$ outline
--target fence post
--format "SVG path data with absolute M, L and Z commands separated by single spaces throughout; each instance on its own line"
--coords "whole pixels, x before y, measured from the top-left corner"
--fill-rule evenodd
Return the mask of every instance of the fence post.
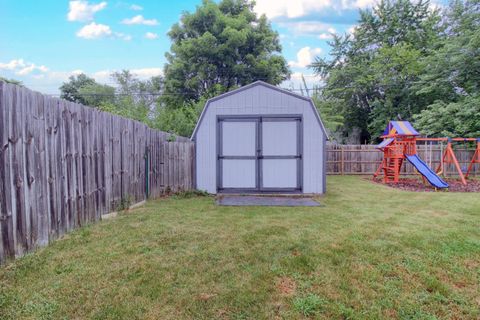
M 341 175 L 344 175 L 344 147 L 345 146 L 341 145 Z

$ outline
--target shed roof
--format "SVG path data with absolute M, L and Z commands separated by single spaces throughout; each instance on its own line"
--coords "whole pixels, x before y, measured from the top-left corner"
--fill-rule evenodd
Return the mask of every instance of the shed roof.
M 194 140 L 199 127 L 208 109 L 210 104 L 215 101 L 222 99 L 226 97 L 257 86 L 263 86 L 300 99 L 307 101 L 310 105 L 321 128 L 327 138 L 328 134 L 325 127 L 311 98 L 305 97 L 299 94 L 291 92 L 291 91 L 284 89 L 278 87 L 259 80 L 252 83 L 231 91 L 225 93 L 217 96 L 208 100 L 205 105 L 199 118 L 196 125 L 191 137 L 191 140 Z

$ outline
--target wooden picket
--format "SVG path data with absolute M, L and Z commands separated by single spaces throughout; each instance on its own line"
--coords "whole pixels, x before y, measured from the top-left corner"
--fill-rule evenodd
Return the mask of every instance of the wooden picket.
M 158 197 L 168 191 L 188 190 L 193 188 L 194 145 L 188 138 L 171 136 L 167 133 L 148 128 L 145 124 L 74 103 L 46 96 L 23 87 L 0 82 L 0 264 L 47 244 L 53 240 L 74 229 L 101 219 L 102 215 L 146 199 L 146 174 L 149 174 L 149 197 Z

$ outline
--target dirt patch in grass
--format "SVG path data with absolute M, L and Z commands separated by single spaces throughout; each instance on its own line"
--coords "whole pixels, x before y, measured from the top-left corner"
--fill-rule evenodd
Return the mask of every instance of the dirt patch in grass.
M 203 301 L 207 301 L 215 297 L 216 295 L 217 294 L 209 293 L 201 293 L 197 298 L 198 300 Z
M 480 262 L 476 260 L 468 259 L 464 261 L 464 265 L 469 269 L 472 270 L 476 270 L 474 269 L 480 268 Z
M 385 317 L 389 319 L 396 319 L 398 318 L 398 314 L 396 310 L 394 309 L 387 309 L 383 312 L 385 316 Z
M 296 257 L 301 255 L 301 252 L 295 249 L 295 250 L 292 251 L 292 255 Z
M 282 277 L 277 280 L 276 287 L 278 292 L 283 296 L 292 296 L 295 294 L 297 286 L 295 281 L 291 278 L 287 277 Z
M 427 181 L 425 185 L 420 178 L 403 178 L 397 183 L 392 183 L 384 184 L 382 179 L 379 178 L 372 180 L 376 183 L 382 184 L 393 188 L 417 192 L 432 192 L 437 191 Z M 457 179 L 444 179 L 449 185 L 448 191 L 453 192 L 480 192 L 480 180 L 467 180 L 467 185 L 463 185 L 461 181 Z M 371 177 L 366 179 L 371 180 Z

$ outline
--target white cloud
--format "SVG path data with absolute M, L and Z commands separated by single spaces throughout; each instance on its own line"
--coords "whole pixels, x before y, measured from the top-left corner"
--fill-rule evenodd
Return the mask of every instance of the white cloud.
M 120 33 L 117 32 L 113 34 L 118 38 L 126 41 L 130 41 L 132 38 L 132 36 L 127 34 L 121 33 Z
M 148 33 L 145 33 L 145 38 L 152 40 L 156 39 L 158 38 L 158 34 L 150 32 L 146 32 Z
M 96 81 L 102 83 L 106 83 L 111 81 L 110 76 L 112 72 L 113 71 L 108 70 L 104 70 L 102 71 L 98 71 L 90 75 L 96 80 Z
M 112 37 L 128 41 L 132 40 L 132 36 L 130 35 L 118 32 L 113 32 L 109 25 L 98 24 L 94 22 L 89 23 L 91 24 L 86 25 L 79 30 L 76 35 L 81 38 L 88 39 L 96 39 L 108 37 Z
M 26 65 L 23 59 L 14 59 L 9 62 L 5 63 L 0 63 L 0 69 L 9 70 L 14 70 L 20 67 L 25 67 Z
M 304 79 L 307 87 L 307 88 L 311 89 L 322 84 L 322 79 L 320 76 L 313 74 L 305 74 L 301 72 L 295 72 L 291 74 L 291 75 L 289 80 L 284 81 L 281 85 L 281 87 L 292 89 L 295 93 L 302 94 L 302 90 L 299 88 L 305 89 Z M 303 90 L 303 94 L 305 95 L 308 93 Z M 303 80 L 302 78 L 303 75 Z
M 328 28 L 327 31 L 328 32 L 324 32 L 319 35 L 318 36 L 319 39 L 324 40 L 332 39 L 336 33 L 336 30 L 333 28 Z
M 15 73 L 16 75 L 23 76 L 28 75 L 33 73 L 34 74 L 38 76 L 38 75 L 42 73 L 46 73 L 49 69 L 43 65 L 38 65 L 40 66 L 35 65 L 34 63 L 26 62 L 22 59 L 14 59 L 9 62 L 5 63 L 0 63 L 0 69 L 11 71 Z
M 39 72 L 44 73 L 48 71 L 48 68 L 43 65 L 37 66 L 33 63 L 15 72 L 17 75 L 21 75 L 21 76 L 30 74 L 30 73 L 38 71 Z
M 315 21 L 298 21 L 296 22 L 287 22 L 279 23 L 280 26 L 291 30 L 293 34 L 298 36 L 307 35 L 317 35 L 321 33 L 336 33 L 336 30 L 329 25 L 321 22 Z
M 133 4 L 130 6 L 130 9 L 135 11 L 139 11 L 143 10 L 143 7 L 139 5 Z
M 429 6 L 429 10 L 432 12 L 437 10 L 441 10 L 445 8 L 445 5 L 441 3 L 436 0 L 432 1 L 430 1 Z
M 98 82 L 113 85 L 111 77 L 111 73 L 119 70 L 103 70 L 95 72 L 88 72 L 78 69 L 69 71 L 55 70 L 51 70 L 43 65 L 37 65 L 33 63 L 26 62 L 22 59 L 17 59 L 7 62 L 0 62 L 0 70 L 5 70 L 5 76 L 10 77 L 15 75 L 28 87 L 34 90 L 49 94 L 58 94 L 58 89 L 63 82 L 67 81 L 70 76 L 84 73 L 93 78 Z M 156 67 L 146 68 L 130 69 L 131 73 L 143 80 L 163 74 L 162 68 Z
M 321 33 L 318 37 L 319 39 L 324 40 L 328 40 L 333 38 L 333 34 L 329 33 Z
M 131 25 L 137 24 L 153 26 L 158 25 L 158 21 L 155 19 L 145 19 L 142 15 L 138 15 L 129 19 L 125 19 L 121 22 L 122 24 Z
M 149 78 L 154 76 L 158 76 L 163 74 L 163 72 L 162 68 L 142 68 L 138 69 L 133 69 L 129 71 L 133 72 L 131 73 L 137 76 L 141 79 L 144 79 Z
M 358 25 L 353 25 L 346 30 L 346 34 L 347 34 L 354 38 L 355 37 L 355 33 L 357 26 Z
M 88 1 L 80 0 L 76 1 L 69 1 L 69 11 L 66 18 L 70 21 L 79 21 L 84 22 L 93 20 L 94 14 L 99 11 L 103 9 L 107 6 L 107 2 L 103 2 L 96 4 L 89 4 Z
M 86 25 L 79 30 L 76 34 L 78 37 L 88 39 L 94 39 L 111 36 L 112 35 L 112 31 L 111 29 L 108 25 L 98 24 L 94 22 L 89 23 L 91 24 Z
M 311 48 L 307 46 L 300 49 L 297 53 L 297 61 L 289 61 L 289 64 L 291 67 L 304 68 L 311 64 L 314 60 L 315 57 L 322 53 L 322 52 L 321 48 Z
M 370 7 L 377 3 L 378 0 L 343 0 L 339 1 L 333 0 L 257 0 L 256 2 L 255 11 L 259 14 L 264 14 L 271 19 L 279 17 L 296 18 L 324 10 L 329 9 L 337 10 L 354 9 Z
M 376 5 L 379 1 L 377 0 L 356 0 L 354 1 L 348 1 L 346 2 L 350 2 L 349 5 L 350 8 L 357 9 L 364 9 L 368 7 L 372 7 Z

